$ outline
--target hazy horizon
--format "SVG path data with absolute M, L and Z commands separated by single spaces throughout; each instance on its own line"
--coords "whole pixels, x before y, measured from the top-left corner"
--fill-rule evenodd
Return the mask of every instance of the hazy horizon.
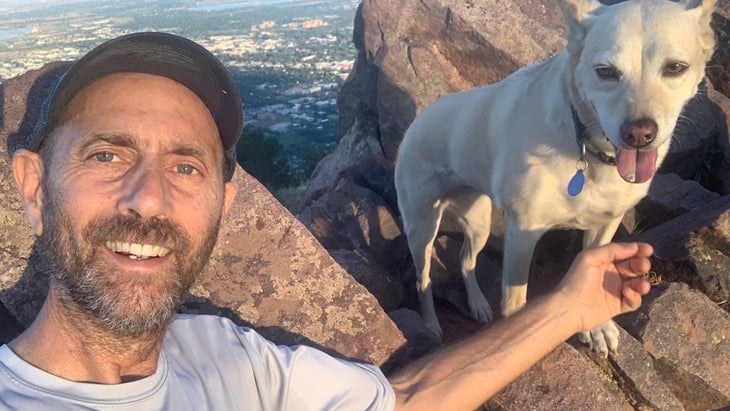
M 93 1 L 97 3 L 112 2 L 118 3 L 118 0 L 0 0 L 0 6 L 25 6 L 37 4 L 62 4 L 66 3 L 68 4 L 88 2 Z M 256 0 L 177 0 L 179 2 L 184 2 L 200 4 L 215 4 L 238 3 L 256 2 Z M 172 2 L 176 0 L 147 0 L 151 3 L 158 2 Z

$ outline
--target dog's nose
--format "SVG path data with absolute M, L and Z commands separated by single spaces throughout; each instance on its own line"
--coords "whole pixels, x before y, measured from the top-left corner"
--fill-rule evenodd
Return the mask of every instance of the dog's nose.
M 630 146 L 638 149 L 645 147 L 651 143 L 656 137 L 658 126 L 654 120 L 649 118 L 641 118 L 641 119 L 624 122 L 621 127 L 621 135 L 624 142 Z

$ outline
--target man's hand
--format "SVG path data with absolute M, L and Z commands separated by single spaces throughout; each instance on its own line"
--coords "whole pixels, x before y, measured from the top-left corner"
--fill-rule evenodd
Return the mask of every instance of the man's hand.
M 556 291 L 579 313 L 579 326 L 581 331 L 589 330 L 620 314 L 635 310 L 640 306 L 643 297 L 650 289 L 649 282 L 637 276 L 650 270 L 650 258 L 654 249 L 647 243 L 612 243 L 595 249 L 585 250 L 578 255 Z

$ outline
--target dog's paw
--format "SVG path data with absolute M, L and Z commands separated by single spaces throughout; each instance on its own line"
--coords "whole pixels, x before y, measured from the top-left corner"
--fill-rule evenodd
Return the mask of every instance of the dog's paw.
M 471 314 L 474 320 L 480 323 L 485 323 L 491 321 L 493 318 L 493 313 L 491 307 L 486 299 L 480 291 L 479 293 L 469 298 L 468 302 Z
M 599 353 L 602 357 L 606 358 L 609 350 L 616 352 L 618 346 L 619 332 L 617 327 L 613 321 L 609 319 L 609 321 L 589 331 L 579 333 L 578 337 L 580 341 L 588 345 L 594 352 Z

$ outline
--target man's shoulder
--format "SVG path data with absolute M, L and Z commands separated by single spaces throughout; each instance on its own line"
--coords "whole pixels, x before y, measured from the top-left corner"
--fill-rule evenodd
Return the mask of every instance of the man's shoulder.
M 216 363 L 221 362 L 239 361 L 247 359 L 250 353 L 265 350 L 272 344 L 253 330 L 247 327 L 239 326 L 228 318 L 212 315 L 199 315 L 181 314 L 175 316 L 171 322 L 164 341 L 164 354 L 170 359 L 179 362 L 187 358 L 191 363 L 195 363 L 204 358 Z
M 224 327 L 234 327 L 236 326 L 234 322 L 228 318 L 216 315 L 206 314 L 176 313 L 173 317 L 170 324 L 170 327 L 189 326 L 192 324 L 197 324 Z
M 222 316 L 202 314 L 176 314 L 172 319 L 169 326 L 168 335 L 183 335 L 191 333 L 198 335 L 209 333 L 210 336 L 218 336 L 226 334 L 254 334 L 258 335 L 254 330 L 248 327 L 235 324 L 231 319 Z
M 196 314 L 176 314 L 171 321 L 166 338 L 166 345 L 211 345 L 232 344 L 236 346 L 245 345 L 266 345 L 273 344 L 249 327 L 238 325 L 228 318 L 216 315 Z

